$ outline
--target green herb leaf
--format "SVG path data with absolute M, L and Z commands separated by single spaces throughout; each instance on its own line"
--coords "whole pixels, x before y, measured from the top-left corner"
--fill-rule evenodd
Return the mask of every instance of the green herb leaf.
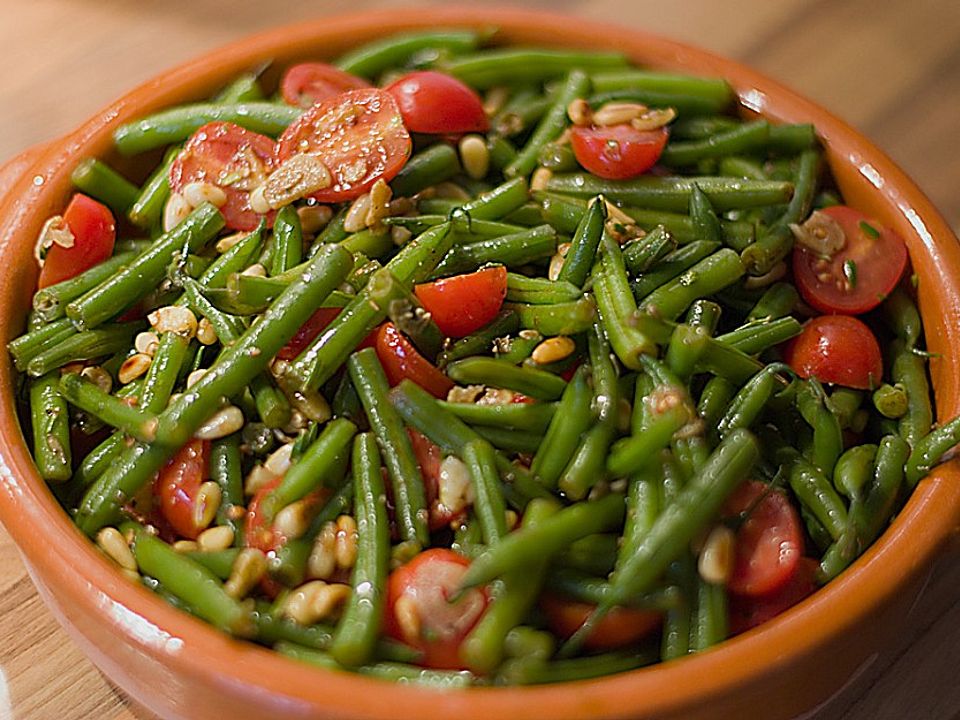
M 862 232 L 867 236 L 873 239 L 879 238 L 880 234 L 879 230 L 878 230 L 867 222 L 862 220 L 859 222 L 859 226 Z
M 844 275 L 852 288 L 856 288 L 857 282 L 857 266 L 855 261 L 849 259 L 844 262 L 843 267 Z

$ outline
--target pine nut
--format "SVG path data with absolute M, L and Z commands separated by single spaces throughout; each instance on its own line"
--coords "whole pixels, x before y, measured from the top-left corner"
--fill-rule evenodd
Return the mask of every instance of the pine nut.
M 246 478 L 244 484 L 244 493 L 248 496 L 253 496 L 261 489 L 274 480 L 279 476 L 272 473 L 261 464 L 257 464 L 251 469 Z
M 519 515 L 515 511 L 511 509 L 506 509 L 505 515 L 506 525 L 509 532 L 516 528 L 519 522 Z
M 455 386 L 449 390 L 446 398 L 447 402 L 471 404 L 475 402 L 484 392 L 486 388 L 482 385 L 471 385 L 467 386 Z
M 308 205 L 303 207 L 298 208 L 297 212 L 301 225 L 302 232 L 307 235 L 314 235 L 324 228 L 331 221 L 333 214 L 332 210 L 329 206 L 323 205 Z
M 604 198 L 603 202 L 605 203 L 607 214 L 607 222 L 611 222 L 625 226 L 635 225 L 635 221 L 615 204 Z
M 172 193 L 165 204 L 163 218 L 163 229 L 168 232 L 181 223 L 184 219 L 190 215 L 192 208 L 189 202 L 180 193 Z
M 569 356 L 576 348 L 574 341 L 570 338 L 566 336 L 557 336 L 545 340 L 534 348 L 531 357 L 535 363 L 543 365 L 559 361 Z
M 394 606 L 394 613 L 398 626 L 405 641 L 411 644 L 415 644 L 420 640 L 421 622 L 418 605 L 415 599 L 411 596 L 406 594 L 401 594 L 397 599 Z
M 217 240 L 215 247 L 217 253 L 222 254 L 226 252 L 251 234 L 247 232 L 238 232 Z
M 202 552 L 215 552 L 225 550 L 232 546 L 234 539 L 234 531 L 230 526 L 219 526 L 211 527 L 200 533 L 197 539 L 198 549 Z
M 205 317 L 201 317 L 198 323 L 197 332 L 197 340 L 203 345 L 211 345 L 217 342 L 218 338 L 215 330 L 211 322 Z
M 235 406 L 230 405 L 219 410 L 210 418 L 193 434 L 196 439 L 212 440 L 225 437 L 241 429 L 244 424 L 244 417 L 242 411 Z
M 263 278 L 267 276 L 266 268 L 261 263 L 256 263 L 249 266 L 242 271 L 241 274 L 246 276 Z
M 338 567 L 345 570 L 352 569 L 356 563 L 358 534 L 357 523 L 351 515 L 340 515 L 336 521 L 335 559 Z
M 271 209 L 278 209 L 297 200 L 308 196 L 331 185 L 334 180 L 326 166 L 318 156 L 310 154 L 296 154 L 287 159 L 269 176 L 263 187 L 263 198 Z
M 512 403 L 516 395 L 513 391 L 505 389 L 488 387 L 482 396 L 474 402 L 478 405 L 504 405 Z
M 307 577 L 317 579 L 330 579 L 336 570 L 336 525 L 332 522 L 327 522 L 322 527 L 316 538 L 308 560 L 307 569 Z
M 542 167 L 538 167 L 531 176 L 530 187 L 530 191 L 543 191 L 547 189 L 547 186 L 553 174 L 549 169 Z
M 105 527 L 98 532 L 96 539 L 97 544 L 111 560 L 124 569 L 137 572 L 138 566 L 136 560 L 129 546 L 121 533 L 115 527 Z
M 172 305 L 159 308 L 148 315 L 148 321 L 157 333 L 171 332 L 189 339 L 195 337 L 198 326 L 197 318 L 189 308 L 181 306 Z
M 640 131 L 645 131 L 654 130 L 667 125 L 675 119 L 677 115 L 675 108 L 655 108 L 649 110 L 639 117 L 631 120 L 631 125 L 636 129 Z
M 391 239 L 395 245 L 400 246 L 404 245 L 411 239 L 412 235 L 411 231 L 401 226 L 396 225 L 391 228 Z
M 184 553 L 195 552 L 199 550 L 197 543 L 191 540 L 179 540 L 174 542 L 172 546 L 175 551 L 179 553 Z
M 155 354 L 159 344 L 159 338 L 156 333 L 149 331 L 144 331 L 137 334 L 134 343 L 134 348 L 139 352 L 151 356 Z
M 281 476 L 285 474 L 291 465 L 291 455 L 293 447 L 293 443 L 286 443 L 271 453 L 263 464 L 264 468 L 276 476 Z
M 265 185 L 260 185 L 251 191 L 249 195 L 248 200 L 251 209 L 255 213 L 261 215 L 267 214 L 271 209 L 270 205 L 265 196 Z
M 647 106 L 638 103 L 620 102 L 610 102 L 605 104 L 593 114 L 592 123 L 598 126 L 608 126 L 624 124 L 629 122 L 644 115 L 648 110 Z
M 244 548 L 238 554 L 231 569 L 231 573 L 224 586 L 225 591 L 232 597 L 239 600 L 245 597 L 265 575 L 268 568 L 268 560 L 263 552 L 254 548 Z
M 509 97 L 511 92 L 510 88 L 503 86 L 496 86 L 489 89 L 485 95 L 483 101 L 483 108 L 486 115 L 490 118 L 497 113 L 505 104 Z
M 125 359 L 118 371 L 118 379 L 123 384 L 127 384 L 140 377 L 147 372 L 151 364 L 152 360 L 150 356 L 142 353 L 138 353 Z
M 197 494 L 194 509 L 194 520 L 197 528 L 207 528 L 213 521 L 220 507 L 222 500 L 222 490 L 218 483 L 211 481 L 206 481 L 201 484 Z
M 390 210 L 389 206 L 392 195 L 392 190 L 382 179 L 378 179 L 371 188 L 369 195 L 370 199 L 370 205 L 364 217 L 364 223 L 366 227 L 373 228 L 377 228 L 382 227 L 382 220 L 390 215 Z
M 472 480 L 467 466 L 457 457 L 450 455 L 441 461 L 438 482 L 438 501 L 441 506 L 453 513 L 457 513 L 473 503 L 475 499 L 475 495 Z
M 581 97 L 572 101 L 567 108 L 567 115 L 573 125 L 580 126 L 586 126 L 592 124 L 593 120 L 593 112 L 588 102 Z
M 219 208 L 226 204 L 227 196 L 223 189 L 216 185 L 208 182 L 191 182 L 183 187 L 183 195 L 185 200 L 194 208 L 198 207 L 204 203 L 209 203 Z
M 83 378 L 97 386 L 98 388 L 107 393 L 110 393 L 112 386 L 112 378 L 109 373 L 99 366 L 95 365 L 83 368 L 80 373 Z
M 729 580 L 732 574 L 735 556 L 735 536 L 733 531 L 727 526 L 721 524 L 715 526 L 708 536 L 698 557 L 698 571 L 702 579 L 708 583 L 725 585 Z
M 289 504 L 277 513 L 273 526 L 275 530 L 289 540 L 301 538 L 307 530 L 314 514 L 311 509 L 311 503 L 301 499 Z
M 343 226 L 345 231 L 351 233 L 363 230 L 366 226 L 366 217 L 371 207 L 371 199 L 369 193 L 365 193 L 354 200 L 351 204 L 344 218 Z
M 337 583 L 329 584 L 321 580 L 313 580 L 292 591 L 283 605 L 283 614 L 301 625 L 312 625 L 318 622 L 332 617 L 339 612 L 351 592 L 347 585 Z
M 206 375 L 207 370 L 202 368 L 190 372 L 186 379 L 186 387 L 189 388 L 196 384 L 196 383 Z
M 348 585 L 341 583 L 330 583 L 320 590 L 315 597 L 313 610 L 319 620 L 331 619 L 339 616 L 345 604 L 351 593 L 351 589 Z
M 468 176 L 478 180 L 484 178 L 488 174 L 490 163 L 489 151 L 485 140 L 482 136 L 475 134 L 467 134 L 459 141 L 459 152 L 462 165 Z
M 552 256 L 548 269 L 548 278 L 551 280 L 557 280 L 564 264 L 566 256 L 571 246 L 571 243 L 561 243 L 557 248 L 557 252 Z

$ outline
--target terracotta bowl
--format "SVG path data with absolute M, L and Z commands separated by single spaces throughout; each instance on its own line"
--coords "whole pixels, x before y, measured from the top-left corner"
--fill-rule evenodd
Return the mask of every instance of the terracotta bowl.
M 428 718 L 657 718 L 788 717 L 811 708 L 842 686 L 887 640 L 918 595 L 926 569 L 955 529 L 960 512 L 960 470 L 950 462 L 924 480 L 887 533 L 837 581 L 770 623 L 697 656 L 603 679 L 553 686 L 437 692 L 309 668 L 251 644 L 234 641 L 125 580 L 72 525 L 36 473 L 16 415 L 13 370 L 4 352 L 0 364 L 0 517 L 19 546 L 39 590 L 57 618 L 103 672 L 140 703 L 166 718 Z M 776 83 L 736 63 L 640 31 L 595 24 L 581 19 L 515 11 L 429 9 L 327 18 L 259 35 L 223 48 L 157 77 L 91 118 L 74 133 L 15 161 L 3 174 L 10 186 L 0 213 L 0 249 L 6 270 L 0 277 L 0 343 L 21 333 L 36 275 L 31 249 L 43 220 L 63 207 L 70 192 L 69 172 L 83 156 L 101 156 L 132 172 L 137 170 L 113 154 L 110 135 L 116 125 L 167 106 L 208 96 L 234 75 L 272 58 L 279 67 L 304 58 L 331 57 L 355 45 L 398 30 L 449 25 L 498 26 L 505 42 L 620 50 L 645 66 L 729 78 L 746 108 L 779 122 L 814 122 L 824 142 L 833 174 L 848 202 L 897 230 L 906 239 L 919 281 L 919 298 L 930 349 L 937 354 L 931 365 L 939 418 L 951 418 L 960 411 L 960 296 L 960 246 L 942 218 L 914 184 L 876 147 L 834 116 Z

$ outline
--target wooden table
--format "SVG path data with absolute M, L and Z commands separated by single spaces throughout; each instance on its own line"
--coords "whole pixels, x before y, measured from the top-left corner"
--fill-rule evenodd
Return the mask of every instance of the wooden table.
M 806 94 L 850 121 L 890 153 L 933 199 L 956 231 L 960 229 L 960 163 L 956 142 L 960 124 L 960 3 L 947 0 L 880 2 L 873 0 L 730 0 L 721 4 L 712 0 L 540 0 L 526 4 L 660 32 L 741 59 Z M 124 0 L 35 0 L 19 3 L 3 0 L 0 25 L 0 56 L 7 71 L 0 75 L 0 161 L 32 144 L 62 134 L 117 95 L 172 64 L 268 25 L 335 12 L 338 3 L 277 0 L 265 4 L 256 0 L 167 0 L 159 4 Z M 0 718 L 35 720 L 50 718 L 141 718 L 78 651 L 43 607 L 8 536 L 0 528 Z M 814 719 L 875 720 L 902 718 L 945 720 L 960 715 L 960 684 L 955 680 L 960 654 L 960 567 L 954 555 L 939 563 L 921 602 L 904 622 L 901 646 L 880 658 L 837 697 L 809 717 Z M 355 0 L 349 8 L 403 7 L 403 2 Z

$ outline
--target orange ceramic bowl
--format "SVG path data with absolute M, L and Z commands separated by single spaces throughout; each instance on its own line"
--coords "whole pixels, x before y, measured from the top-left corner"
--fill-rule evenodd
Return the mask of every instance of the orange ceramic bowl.
M 13 369 L 5 353 L 0 361 L 0 518 L 18 543 L 37 586 L 56 616 L 106 675 L 143 705 L 166 718 L 431 718 L 666 718 L 789 717 L 810 708 L 838 689 L 892 634 L 918 594 L 923 575 L 960 518 L 960 469 L 949 462 L 923 481 L 890 529 L 853 567 L 814 596 L 769 623 L 700 655 L 616 676 L 562 685 L 522 688 L 484 688 L 439 692 L 309 668 L 252 644 L 232 640 L 123 578 L 72 525 L 36 473 L 16 414 Z M 63 208 L 71 188 L 68 174 L 82 156 L 99 156 L 130 169 L 112 150 L 111 131 L 122 123 L 167 106 L 208 96 L 233 76 L 272 58 L 279 67 L 304 58 L 331 57 L 360 43 L 400 30 L 458 25 L 499 27 L 503 42 L 619 50 L 645 66 L 729 78 L 746 109 L 780 122 L 814 122 L 824 142 L 833 174 L 847 201 L 897 231 L 906 239 L 919 284 L 919 299 L 929 345 L 938 416 L 949 419 L 960 411 L 960 267 L 960 247 L 945 222 L 919 190 L 883 153 L 837 118 L 772 81 L 736 63 L 639 31 L 595 24 L 579 19 L 509 10 L 430 9 L 328 18 L 269 32 L 226 47 L 156 78 L 96 115 L 75 132 L 8 169 L 7 177 L 17 176 L 0 211 L 0 246 L 7 271 L 0 276 L 0 339 L 4 344 L 22 330 L 36 276 L 32 245 L 45 218 Z

